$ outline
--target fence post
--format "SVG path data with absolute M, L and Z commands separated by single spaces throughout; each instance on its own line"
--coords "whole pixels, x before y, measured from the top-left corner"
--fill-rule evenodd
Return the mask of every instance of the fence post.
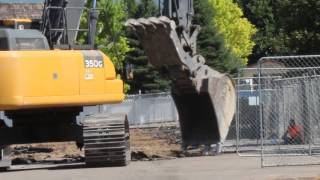
M 239 122 L 240 110 L 239 106 L 240 100 L 240 89 L 239 91 L 240 85 L 239 87 L 240 83 L 240 70 L 239 70 L 238 74 L 237 78 L 238 76 L 236 87 L 237 102 L 236 107 L 236 151 L 239 155 L 239 140 L 240 132 L 239 134 L 240 126 Z
M 260 59 L 258 62 L 258 80 L 259 96 L 259 111 L 260 127 L 260 133 L 261 149 L 261 166 L 263 169 L 264 165 L 264 160 L 263 143 L 263 124 L 262 105 L 263 104 L 262 101 L 262 94 L 261 89 L 262 91 L 261 82 L 262 84 L 261 79 L 261 60 L 262 60 L 264 59 Z
M 312 156 L 312 129 L 311 114 L 311 104 L 310 99 L 311 101 L 311 97 L 310 93 L 312 92 L 312 88 L 311 79 L 310 75 L 308 75 L 308 98 L 307 96 L 308 100 L 307 104 L 308 109 L 308 113 L 309 127 L 309 156 Z

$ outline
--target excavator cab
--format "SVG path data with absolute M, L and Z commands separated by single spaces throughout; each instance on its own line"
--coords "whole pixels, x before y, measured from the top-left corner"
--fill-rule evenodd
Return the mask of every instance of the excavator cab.
M 32 50 L 50 50 L 50 48 L 48 42 L 46 38 L 40 31 L 36 30 L 28 29 L 29 30 L 8 29 L 0 29 L 0 51 L 11 51 Z

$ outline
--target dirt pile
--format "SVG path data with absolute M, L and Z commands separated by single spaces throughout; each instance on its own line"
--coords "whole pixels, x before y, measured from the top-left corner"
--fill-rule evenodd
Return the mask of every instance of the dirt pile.
M 169 158 L 176 157 L 174 152 L 180 150 L 180 132 L 178 128 L 174 126 L 167 127 L 147 128 L 142 129 L 136 128 L 138 129 L 131 129 L 130 133 L 131 137 L 131 149 L 133 153 L 133 160 L 136 154 L 141 155 L 142 151 L 148 158 L 156 157 L 161 158 Z M 142 158 L 138 156 L 138 160 Z
M 12 150 L 11 154 L 12 162 L 14 165 L 23 164 L 46 163 L 59 163 L 74 162 L 83 161 L 83 152 L 80 151 L 76 146 L 74 142 L 64 142 L 62 143 L 49 143 L 31 144 L 15 145 L 11 146 L 11 150 Z
M 179 126 L 174 125 L 166 125 L 166 126 L 134 128 L 130 130 L 132 158 L 133 161 L 148 161 L 155 160 L 179 158 L 197 156 L 202 156 L 204 147 L 199 147 L 193 148 L 187 151 L 181 151 L 181 139 Z M 79 150 L 74 142 L 65 142 L 63 143 L 48 143 L 24 145 L 19 145 L 11 146 L 12 150 L 12 154 L 13 164 L 23 164 L 46 163 L 55 163 L 84 162 L 84 152 Z

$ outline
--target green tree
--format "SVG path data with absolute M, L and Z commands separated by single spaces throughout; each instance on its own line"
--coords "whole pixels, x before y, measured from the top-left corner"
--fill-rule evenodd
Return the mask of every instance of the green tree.
M 279 49 L 283 51 L 280 53 L 284 55 L 307 54 L 318 54 L 320 51 L 319 47 L 320 45 L 320 31 L 319 33 L 320 23 L 319 15 L 320 11 L 320 1 L 316 0 L 297 0 L 293 1 L 283 0 L 277 0 L 274 4 L 274 9 L 276 20 L 277 34 L 278 38 L 286 49 Z
M 277 55 L 278 53 L 287 51 L 287 48 L 283 46 L 282 40 L 279 40 L 276 31 L 276 21 L 274 13 L 274 4 L 273 0 L 262 0 L 258 1 L 242 0 L 238 0 L 238 3 L 241 5 L 245 15 L 257 28 L 258 30 L 253 39 L 254 39 L 256 45 L 253 50 L 253 53 L 249 57 L 249 64 L 257 62 L 261 57 Z
M 98 22 L 97 29 L 97 34 L 96 41 L 98 48 L 108 55 L 116 67 L 117 71 L 122 74 L 123 66 L 126 54 L 130 51 L 130 46 L 129 48 L 128 42 L 125 36 L 125 30 L 124 23 L 127 19 L 127 15 L 125 10 L 126 6 L 125 0 L 114 1 L 112 0 L 100 0 L 98 4 L 98 8 L 101 8 L 99 17 L 100 21 Z
M 195 0 L 194 3 L 195 14 L 193 23 L 201 26 L 201 30 L 197 41 L 198 47 L 198 53 L 206 58 L 206 63 L 213 68 L 222 72 L 233 72 L 241 65 L 239 59 L 234 56 L 225 46 L 223 35 L 219 34 L 212 21 L 212 18 L 214 14 L 213 9 L 207 0 Z
M 235 3 L 231 0 L 209 0 L 209 2 L 214 11 L 213 22 L 219 33 L 221 33 L 225 40 L 226 46 L 236 57 L 240 58 L 243 65 L 247 65 L 248 57 L 252 52 L 252 50 L 255 44 L 252 40 L 252 36 L 256 33 L 256 29 L 247 19 L 243 17 L 243 13 L 240 7 Z
M 265 56 L 282 55 L 313 54 L 317 54 L 320 52 L 319 48 L 320 42 L 320 34 L 318 30 L 320 27 L 320 19 L 317 17 L 320 12 L 320 2 L 317 0 L 298 0 L 294 1 L 284 0 L 261 0 L 257 1 L 243 0 L 238 0 L 238 2 L 243 8 L 246 17 L 258 27 L 258 32 L 254 38 L 257 45 L 254 50 L 252 55 L 250 58 L 250 63 L 254 63 L 260 58 Z
M 128 17 L 133 17 L 135 13 L 136 12 L 138 7 L 136 1 L 137 0 L 127 0 L 127 11 Z

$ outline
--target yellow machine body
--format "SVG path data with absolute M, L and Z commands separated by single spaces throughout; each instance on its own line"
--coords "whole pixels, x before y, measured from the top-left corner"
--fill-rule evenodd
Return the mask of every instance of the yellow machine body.
M 5 19 L 7 20 L 3 20 L 3 24 L 7 26 L 11 26 L 16 24 L 17 23 L 27 23 L 31 24 L 32 22 L 32 20 L 30 19 Z
M 30 19 L 6 19 L 4 20 L 0 20 L 0 27 L 3 27 L 17 29 L 30 29 L 33 21 Z
M 92 50 L 87 51 L 63 50 L 46 50 L 44 51 L 0 51 L 0 110 L 10 110 L 32 108 L 61 107 L 68 106 L 75 106 L 94 105 L 108 103 L 119 103 L 124 99 L 123 86 L 123 82 L 117 79 L 114 66 L 108 57 L 101 52 Z

